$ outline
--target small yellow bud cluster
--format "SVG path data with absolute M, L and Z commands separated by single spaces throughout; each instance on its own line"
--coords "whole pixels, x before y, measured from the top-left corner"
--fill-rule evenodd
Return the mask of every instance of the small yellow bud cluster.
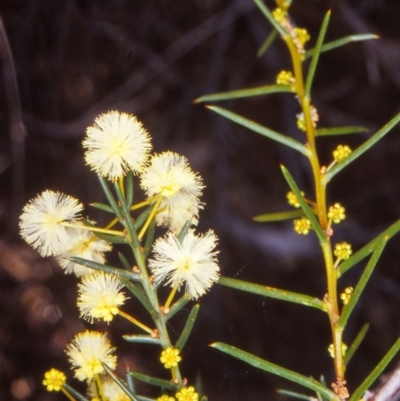
M 180 391 L 176 393 L 176 397 L 178 401 L 198 401 L 199 397 L 199 395 L 196 391 L 195 393 L 195 388 L 192 386 L 188 386 L 190 387 L 183 387 Z
M 332 344 L 330 344 L 328 348 L 328 351 L 331 357 L 334 358 L 334 345 Z M 348 348 L 349 347 L 345 344 L 343 342 L 341 348 L 342 356 L 345 356 L 346 352 Z
M 277 8 L 272 11 L 272 14 L 275 20 L 281 25 L 284 23 L 287 18 L 287 14 L 286 11 L 281 8 Z
M 156 401 L 175 401 L 175 398 L 164 394 L 165 395 L 161 395 L 163 396 L 157 398 Z
M 64 373 L 53 368 L 52 369 L 46 372 L 44 376 L 45 378 L 42 383 L 46 387 L 47 391 L 51 392 L 52 391 L 57 391 L 57 392 L 61 390 L 62 386 L 66 381 L 66 377 Z
M 297 40 L 299 44 L 300 47 L 304 48 L 305 43 L 309 40 L 310 40 L 310 36 L 306 29 L 302 28 L 294 28 L 292 32 L 292 36 L 294 36 Z
M 317 111 L 315 107 L 314 106 L 310 106 L 310 115 L 313 127 L 315 128 L 317 125 L 318 120 L 319 122 L 319 116 Z M 306 126 L 304 113 L 299 113 L 301 114 L 297 114 L 297 127 L 302 131 L 306 131 Z
M 295 219 L 294 222 L 294 230 L 299 234 L 306 235 L 308 234 L 310 229 L 311 229 L 311 224 L 309 220 L 309 219 L 304 216 L 299 219 Z
M 353 290 L 353 288 L 351 287 L 346 287 L 343 293 L 340 295 L 340 299 L 342 300 L 344 305 L 347 305 L 350 300 Z
M 299 208 L 300 206 L 300 204 L 295 194 L 291 191 L 289 191 L 286 196 L 289 204 L 290 205 L 296 208 Z M 304 196 L 304 192 L 301 191 L 301 195 Z
M 293 86 L 295 82 L 295 79 L 291 71 L 289 71 L 283 70 L 279 72 L 276 78 L 276 84 L 281 85 L 289 85 Z
M 351 245 L 345 242 L 341 242 L 343 243 L 336 244 L 335 247 L 334 254 L 338 259 L 343 260 L 347 260 L 350 256 L 352 254 L 352 250 Z
M 345 208 L 338 203 L 335 203 L 334 205 L 329 208 L 328 214 L 328 218 L 334 222 L 336 224 L 340 223 L 340 222 L 346 218 L 345 212 Z
M 338 146 L 333 152 L 333 157 L 336 162 L 339 163 L 343 161 L 350 155 L 352 151 L 349 146 L 345 145 L 338 145 Z
M 182 358 L 180 357 L 179 353 L 180 353 L 179 349 L 170 346 L 168 347 L 162 351 L 160 359 L 161 363 L 163 363 L 165 368 L 169 369 L 173 367 L 177 367 Z

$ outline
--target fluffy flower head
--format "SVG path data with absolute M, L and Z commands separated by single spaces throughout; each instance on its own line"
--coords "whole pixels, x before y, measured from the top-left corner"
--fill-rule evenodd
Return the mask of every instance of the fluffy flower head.
M 104 396 L 107 401 L 130 401 L 130 399 L 127 395 L 116 382 L 109 377 L 102 375 L 100 378 L 103 392 Z M 88 398 L 92 401 L 101 401 L 102 399 L 98 391 L 95 381 L 92 381 L 89 386 L 87 394 Z
M 186 158 L 173 152 L 163 152 L 152 157 L 150 164 L 144 171 L 141 176 L 141 186 L 149 198 L 157 195 L 163 197 L 156 218 L 157 224 L 167 226 L 176 233 L 180 231 L 184 223 L 192 217 L 194 225 L 197 221 L 196 218 L 201 207 L 199 200 L 201 194 L 204 187 L 200 176 L 193 172 L 189 166 Z
M 93 319 L 102 319 L 106 322 L 109 323 L 118 312 L 119 307 L 124 304 L 126 298 L 124 294 L 120 292 L 123 285 L 115 276 L 101 272 L 97 272 L 83 277 L 82 281 L 78 286 L 78 300 L 77 304 L 81 313 L 81 317 L 93 322 Z
M 298 234 L 307 235 L 309 232 L 311 228 L 311 223 L 309 219 L 304 216 L 303 216 L 299 219 L 295 219 L 294 222 L 294 229 Z
M 53 368 L 52 369 L 46 372 L 44 376 L 46 376 L 45 377 L 42 383 L 46 387 L 47 391 L 60 391 L 62 386 L 66 381 L 66 377 L 64 373 Z
M 345 212 L 345 208 L 339 203 L 335 203 L 334 205 L 329 208 L 327 217 L 332 220 L 334 223 L 338 224 L 343 220 L 346 218 Z
M 92 274 L 94 270 L 72 262 L 67 259 L 71 257 L 77 257 L 103 264 L 105 261 L 104 252 L 109 251 L 112 249 L 111 245 L 98 237 L 89 230 L 85 229 L 85 228 L 70 229 L 71 242 L 73 246 L 65 252 L 57 256 L 57 261 L 67 274 L 72 273 L 79 277 L 89 274 Z M 83 227 L 83 223 L 76 224 Z
M 75 222 L 83 209 L 83 205 L 74 198 L 64 194 L 47 190 L 31 201 L 23 208 L 23 212 L 20 218 L 20 232 L 23 239 L 40 253 L 44 257 L 54 255 L 58 255 L 65 251 L 73 245 L 69 227 L 62 226 L 62 222 Z
M 216 256 L 218 252 L 214 250 L 217 242 L 217 238 L 211 230 L 202 236 L 196 236 L 193 230 L 189 230 L 181 243 L 175 235 L 169 231 L 164 238 L 159 238 L 155 243 L 153 248 L 154 254 L 154 259 L 149 261 L 149 266 L 155 278 L 156 283 L 166 280 L 166 284 L 179 288 L 185 282 L 187 295 L 192 299 L 197 299 L 206 292 L 219 277 L 219 269 Z
M 82 381 L 86 380 L 91 381 L 95 375 L 105 373 L 102 362 L 109 366 L 111 369 L 115 369 L 117 357 L 111 354 L 116 350 L 111 345 L 105 334 L 103 333 L 92 331 L 85 331 L 76 335 L 72 341 L 67 347 L 66 352 L 72 365 L 75 369 L 75 377 Z
M 350 255 L 352 254 L 352 250 L 351 245 L 345 242 L 343 242 L 335 245 L 334 254 L 338 259 L 345 260 L 349 259 Z
M 136 173 L 141 171 L 147 161 L 151 147 L 150 138 L 148 133 L 134 116 L 116 111 L 111 111 L 97 117 L 93 125 L 87 128 L 83 146 L 86 150 L 85 155 L 86 162 L 91 168 L 102 176 L 114 181 L 123 176 L 130 170 Z

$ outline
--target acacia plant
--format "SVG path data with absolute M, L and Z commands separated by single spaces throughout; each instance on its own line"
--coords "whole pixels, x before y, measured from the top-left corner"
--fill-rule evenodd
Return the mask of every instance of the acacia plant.
M 352 246 L 336 236 L 332 227 L 346 219 L 345 207 L 328 195 L 328 184 L 351 163 L 355 161 L 388 133 L 400 120 L 400 113 L 356 149 L 352 150 L 342 139 L 344 134 L 367 132 L 367 128 L 356 126 L 318 128 L 319 114 L 313 103 L 311 90 L 319 59 L 323 53 L 355 41 L 376 39 L 376 35 L 368 34 L 348 36 L 329 43 L 324 42 L 331 14 L 330 10 L 324 18 L 314 47 L 306 50 L 306 43 L 311 39 L 306 29 L 296 26 L 289 13 L 292 0 L 275 0 L 276 6 L 272 11 L 262 0 L 254 1 L 273 29 L 258 52 L 262 55 L 276 38 L 280 38 L 286 46 L 291 62 L 287 69 L 279 72 L 274 84 L 260 87 L 206 95 L 199 98 L 195 102 L 212 102 L 278 93 L 285 93 L 298 99 L 297 127 L 304 133 L 304 141 L 299 141 L 221 107 L 207 105 L 208 109 L 246 128 L 299 152 L 309 162 L 313 183 L 313 193 L 305 194 L 298 186 L 287 168 L 281 165 L 281 170 L 290 190 L 287 195 L 287 201 L 294 209 L 277 213 L 256 216 L 255 221 L 266 222 L 293 219 L 294 231 L 300 235 L 316 235 L 323 257 L 323 264 L 325 268 L 326 287 L 321 289 L 322 296 L 318 299 L 314 296 L 268 287 L 263 283 L 252 283 L 222 276 L 218 283 L 224 286 L 313 308 L 326 315 L 330 325 L 332 340 L 329 350 L 333 359 L 335 378 L 330 385 L 277 365 L 228 344 L 214 342 L 213 347 L 258 368 L 283 377 L 314 391 L 319 399 L 335 401 L 344 400 L 358 401 L 382 372 L 400 348 L 400 338 L 395 341 L 392 347 L 360 385 L 350 395 L 346 378 L 346 367 L 366 334 L 369 325 L 363 326 L 349 347 L 342 340 L 349 319 L 376 265 L 388 239 L 400 230 L 400 221 L 395 223 L 359 250 L 353 253 Z M 322 164 L 316 144 L 319 138 L 327 135 L 340 137 L 337 147 L 332 150 L 332 161 L 327 165 Z M 366 266 L 354 288 L 348 286 L 340 295 L 339 288 L 340 277 L 361 261 L 366 261 Z M 398 386 L 387 391 L 385 400 L 389 399 L 390 393 L 397 390 Z M 297 397 L 311 399 L 308 395 L 291 394 Z

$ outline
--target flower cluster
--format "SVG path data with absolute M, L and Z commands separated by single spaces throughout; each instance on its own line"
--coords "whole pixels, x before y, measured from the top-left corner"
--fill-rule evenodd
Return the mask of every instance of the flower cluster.
M 317 125 L 318 120 L 319 122 L 319 115 L 315 107 L 314 106 L 310 106 L 310 114 L 312 125 L 315 128 Z M 302 131 L 306 131 L 306 125 L 304 113 L 299 113 L 301 114 L 297 114 L 297 127 Z
M 335 247 L 334 254 L 338 259 L 343 260 L 347 260 L 350 256 L 352 254 L 352 250 L 351 245 L 345 242 L 341 242 L 343 243 L 336 244 Z
M 201 177 L 191 169 L 185 157 L 169 151 L 151 155 L 150 136 L 141 123 L 132 115 L 113 111 L 97 116 L 93 125 L 88 128 L 83 142 L 86 163 L 99 175 L 102 182 L 106 179 L 113 183 L 119 203 L 116 207 L 110 199 L 110 188 L 103 187 L 111 206 L 93 205 L 109 212 L 114 211 L 116 216 L 105 228 L 97 227 L 95 222 L 80 218 L 84 207 L 76 198 L 58 192 L 44 191 L 26 205 L 20 218 L 21 236 L 43 256 L 54 256 L 66 273 L 73 273 L 79 277 L 77 305 L 80 311 L 80 317 L 92 323 L 98 319 L 109 324 L 117 314 L 144 331 L 146 335 L 134 335 L 145 342 L 156 339 L 156 343 L 164 345 L 160 360 L 167 369 L 173 369 L 173 379 L 180 376 L 178 364 L 181 360 L 180 350 L 172 345 L 166 327 L 160 328 L 160 324 L 165 324 L 166 305 L 170 303 L 177 290 L 184 284 L 186 290 L 185 299 L 198 299 L 220 278 L 216 247 L 218 239 L 212 230 L 200 236 L 189 225 L 197 225 L 199 211 L 203 206 L 200 200 L 204 186 Z M 65 349 L 77 380 L 88 382 L 88 393 L 92 400 L 126 401 L 130 399 L 119 384 L 124 382 L 108 377 L 109 371 L 116 369 L 117 359 L 105 333 L 87 330 L 76 335 Z M 108 241 L 119 243 L 128 243 L 133 248 L 136 265 L 133 272 L 106 266 L 104 254 L 112 248 Z M 124 286 L 132 292 L 150 312 L 157 329 L 152 329 L 120 309 L 128 299 L 122 291 Z M 64 373 L 52 368 L 45 375 L 43 382 L 48 391 L 62 391 L 68 396 L 71 388 L 65 384 L 66 380 Z M 199 395 L 193 387 L 188 387 L 185 381 L 181 380 L 175 398 L 165 395 L 158 399 L 164 401 L 198 401 Z M 121 198 L 129 193 L 127 188 L 136 177 L 146 197 L 144 201 L 134 204 Z M 160 283 L 171 286 L 172 290 L 167 302 L 161 307 L 154 292 Z M 166 235 L 153 241 L 151 224 L 153 220 L 157 225 L 168 227 Z M 148 207 L 134 222 L 133 228 L 126 223 L 126 214 L 143 207 Z M 119 256 L 125 267 L 129 270 L 127 257 Z M 154 251 L 152 258 L 147 258 L 144 248 Z M 147 230 L 147 243 L 140 244 Z M 118 230 L 113 228 L 118 224 L 123 227 Z M 135 284 L 140 276 L 140 287 Z
M 329 208 L 327 217 L 335 223 L 335 224 L 339 224 L 340 222 L 346 218 L 345 212 L 345 208 L 339 203 L 335 203 L 334 205 Z
M 296 208 L 299 208 L 300 206 L 300 204 L 295 194 L 291 191 L 289 191 L 286 196 L 289 204 L 290 205 Z M 304 192 L 300 191 L 301 195 L 304 196 Z
M 339 163 L 343 161 L 350 155 L 352 151 L 349 146 L 345 145 L 338 145 L 336 149 L 333 152 L 333 157 L 336 162 Z
M 335 355 L 334 350 L 334 345 L 332 344 L 330 344 L 328 348 L 328 351 L 331 357 L 334 358 Z M 341 350 L 342 356 L 345 356 L 347 351 L 348 347 L 346 344 L 342 343 Z
M 341 293 L 340 298 L 343 302 L 344 305 L 347 305 L 350 300 L 351 296 L 353 292 L 353 287 L 346 287 L 343 293 Z
M 304 216 L 303 216 L 299 219 L 295 219 L 294 222 L 294 229 L 298 234 L 307 235 L 309 232 L 311 228 L 311 223 L 309 219 Z
M 293 87 L 295 83 L 295 79 L 291 71 L 281 70 L 283 71 L 280 71 L 276 78 L 276 84 L 279 85 L 289 85 Z

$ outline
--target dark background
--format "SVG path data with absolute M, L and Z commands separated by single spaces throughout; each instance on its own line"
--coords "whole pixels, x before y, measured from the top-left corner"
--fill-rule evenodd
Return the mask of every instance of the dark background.
M 262 59 L 256 59 L 256 52 L 271 28 L 251 0 L 105 0 L 101 1 L 1 0 L 0 11 L 13 55 L 22 111 L 20 118 L 16 100 L 6 96 L 8 86 L 14 84 L 2 41 L 0 100 L 0 400 L 62 400 L 64 395 L 46 393 L 41 383 L 44 372 L 53 366 L 66 372 L 72 385 L 82 388 L 73 378 L 63 350 L 75 333 L 85 328 L 76 307 L 76 278 L 63 275 L 52 259 L 42 259 L 18 237 L 18 217 L 25 202 L 47 188 L 64 192 L 87 203 L 103 197 L 95 176 L 84 164 L 81 143 L 85 129 L 98 114 L 114 108 L 137 115 L 153 136 L 154 151 L 174 150 L 187 156 L 194 170 L 201 174 L 206 185 L 203 198 L 207 206 L 201 214 L 199 231 L 213 228 L 219 236 L 221 274 L 322 297 L 325 291 L 324 267 L 315 236 L 302 237 L 293 233 L 291 222 L 266 225 L 253 223 L 251 217 L 257 214 L 285 210 L 287 186 L 280 172 L 279 162 L 287 166 L 307 195 L 313 194 L 307 162 L 298 153 L 234 125 L 191 101 L 202 94 L 272 84 L 278 71 L 289 67 L 287 51 L 279 39 Z M 292 384 L 240 363 L 208 347 L 213 341 L 224 341 L 308 376 L 332 378 L 331 360 L 328 354 L 329 330 L 326 316 L 314 310 L 238 292 L 215 285 L 203 300 L 196 328 L 185 349 L 182 370 L 192 384 L 200 372 L 209 400 L 282 399 L 275 392 L 277 388 L 301 390 Z M 357 33 L 377 33 L 381 40 L 349 45 L 322 55 L 313 90 L 313 103 L 320 113 L 320 127 L 347 125 L 366 125 L 372 134 L 399 111 L 400 89 L 400 2 L 389 0 L 295 0 L 291 11 L 296 24 L 311 31 L 313 45 L 325 11 L 333 8 L 327 41 Z M 335 241 L 350 241 L 355 251 L 399 218 L 400 212 L 399 174 L 400 128 L 396 127 L 385 139 L 334 179 L 329 189 L 329 202 L 342 202 L 349 218 L 335 230 Z M 400 286 L 398 238 L 391 240 L 349 324 L 344 340 L 349 344 L 365 322 L 372 324 L 368 336 L 347 370 L 350 390 L 358 385 L 399 336 Z M 295 127 L 295 115 L 300 109 L 291 95 L 272 95 L 226 102 L 221 105 L 303 141 L 302 135 Z M 132 328 L 117 317 L 111 326 L 96 326 L 107 331 L 118 350 L 121 374 L 127 366 L 149 374 L 166 374 L 156 360 L 159 350 L 127 344 L 119 338 Z M 342 138 L 323 138 L 318 141 L 322 163 L 330 163 L 332 149 L 345 140 L 354 149 L 371 134 L 360 134 Z M 340 285 L 354 285 L 364 265 L 360 265 L 344 276 Z M 131 312 L 146 321 L 144 313 L 134 301 Z M 170 329 L 178 333 L 183 321 L 173 319 Z M 158 396 L 154 389 L 144 386 L 139 389 L 149 396 Z M 86 212 L 101 222 L 101 218 L 88 207 Z

